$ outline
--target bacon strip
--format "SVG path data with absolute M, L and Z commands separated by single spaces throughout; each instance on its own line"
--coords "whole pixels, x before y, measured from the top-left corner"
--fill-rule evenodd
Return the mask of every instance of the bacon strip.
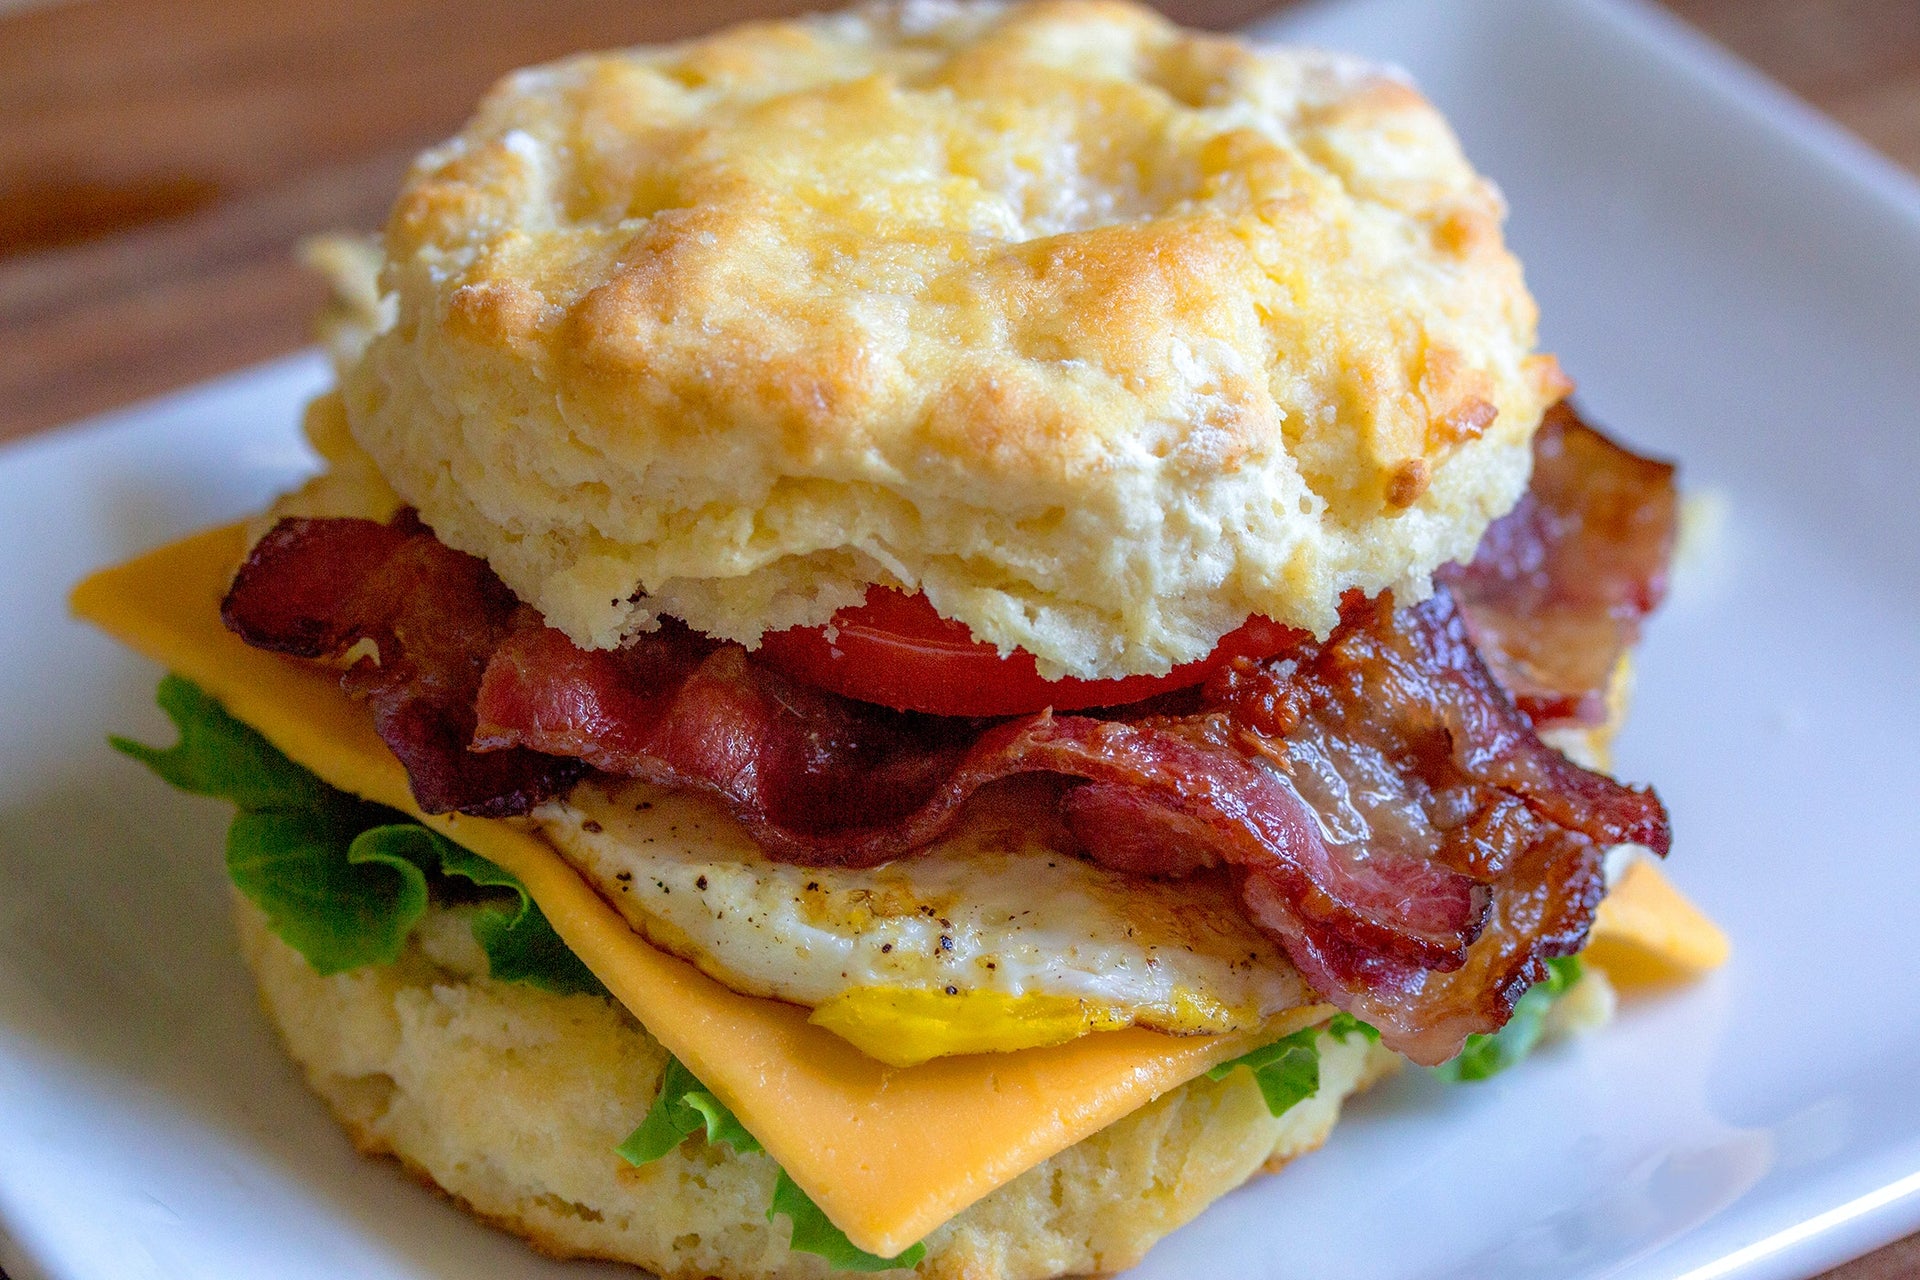
M 513 636 L 490 664 L 480 697 L 478 747 L 524 747 L 582 758 L 605 773 L 709 791 L 725 803 L 769 856 L 804 865 L 873 866 L 913 852 L 939 837 L 978 788 L 1018 773 L 1045 772 L 1086 779 L 1094 792 L 1148 802 L 1156 825 L 1173 815 L 1190 821 L 1199 857 L 1170 866 L 1168 844 L 1127 857 L 1125 869 L 1159 875 L 1220 862 L 1271 860 L 1261 849 L 1280 850 L 1307 882 L 1334 886 L 1322 910 L 1371 943 L 1425 963 L 1456 963 L 1477 920 L 1464 880 L 1452 873 L 1378 851 L 1372 863 L 1331 854 L 1309 809 L 1271 768 L 1201 737 L 1198 717 L 1141 724 L 1042 713 L 993 725 L 887 711 L 806 688 L 751 659 L 736 646 L 714 647 L 694 665 L 684 633 L 649 637 L 622 653 L 584 652 L 551 630 Z M 1078 791 L 1069 794 L 1067 816 L 1076 829 L 1092 830 L 1099 818 Z M 1346 904 L 1380 899 L 1414 908 L 1369 913 Z M 1103 861 L 1109 842 L 1103 835 L 1085 840 L 1090 854 Z M 678 671 L 668 682 L 633 676 Z
M 285 519 L 254 547 L 222 603 L 225 626 L 256 647 L 307 659 L 334 660 L 354 656 L 341 681 L 348 692 L 371 703 L 378 733 L 406 768 L 415 797 L 425 811 L 500 816 L 521 813 L 570 787 L 587 771 L 581 762 L 521 749 L 479 755 L 469 749 L 476 724 L 475 704 L 487 662 L 503 639 L 532 616 L 481 560 L 447 548 L 408 510 L 386 525 L 363 519 Z
M 929 809 L 981 734 L 984 722 L 893 711 L 814 689 L 752 659 L 737 645 L 716 643 L 670 624 L 618 651 L 582 651 L 557 630 L 540 626 L 516 631 L 496 650 L 479 690 L 474 748 L 484 752 L 520 748 L 580 759 L 597 770 L 666 786 L 703 788 L 723 799 L 771 856 L 803 864 L 875 865 L 925 844 L 950 820 L 952 803 Z
M 1543 960 L 1579 950 L 1603 892 L 1604 853 L 1617 843 L 1640 843 L 1664 855 L 1671 843 L 1667 815 L 1655 796 L 1582 769 L 1545 745 L 1499 689 L 1469 640 L 1465 623 L 1443 590 L 1422 605 L 1393 614 L 1390 600 L 1348 601 L 1340 628 L 1325 644 L 1291 662 L 1240 668 L 1210 693 L 1227 704 L 1235 744 L 1288 777 L 1353 859 L 1378 858 L 1382 851 L 1453 872 L 1474 886 L 1480 908 L 1466 946 L 1446 963 L 1429 963 L 1321 923 L 1292 906 L 1281 883 L 1255 868 L 1241 886 L 1252 918 L 1281 940 L 1309 983 L 1349 1011 L 1381 1028 L 1386 1043 L 1419 1062 L 1439 1062 L 1456 1052 L 1465 1035 L 1503 1026 L 1514 1001 L 1545 974 Z
M 1679 512 L 1672 465 L 1630 453 L 1584 422 L 1565 402 L 1549 410 L 1534 441 L 1534 469 L 1529 489 L 1512 511 L 1490 526 L 1470 564 L 1445 568 L 1436 579 L 1452 587 L 1474 639 L 1499 681 L 1536 723 L 1600 724 L 1606 720 L 1606 693 L 1618 662 L 1637 640 L 1643 619 L 1663 600 Z

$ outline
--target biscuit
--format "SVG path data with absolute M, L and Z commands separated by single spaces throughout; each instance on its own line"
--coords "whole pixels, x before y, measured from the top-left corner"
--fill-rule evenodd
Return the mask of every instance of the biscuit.
M 448 543 L 485 557 L 512 588 L 579 644 L 605 648 L 669 615 L 751 647 L 766 630 L 822 622 L 877 583 L 915 590 L 998 648 L 1029 650 L 1047 677 L 1166 672 L 1257 612 L 1324 633 L 1346 588 L 1423 596 L 1432 568 L 1466 556 L 1524 486 L 1538 416 L 1566 388 L 1550 358 L 1535 354 L 1535 308 L 1499 230 L 1504 207 L 1434 109 L 1397 75 L 1347 58 L 1186 32 L 1131 4 L 1071 0 L 1010 8 L 915 0 L 738 29 L 686 44 L 583 56 L 507 76 L 462 133 L 416 162 L 386 230 L 377 333 L 352 350 L 342 387 L 349 428 L 395 489 Z
M 561 996 L 485 978 L 485 964 L 458 909 L 432 908 L 397 963 L 323 978 L 267 929 L 263 914 L 236 893 L 236 921 L 267 1012 L 312 1085 L 364 1153 L 389 1155 L 481 1216 L 554 1255 L 604 1258 L 636 1264 L 669 1278 L 819 1278 L 833 1273 L 820 1258 L 788 1251 L 786 1221 L 765 1221 L 777 1168 L 767 1158 L 693 1141 L 646 1167 L 631 1168 L 612 1151 L 648 1111 L 666 1054 L 617 1003 L 592 995 Z M 1321 1092 L 1275 1119 L 1245 1072 L 1183 1086 L 994 1191 L 931 1234 L 919 1274 L 944 1280 L 1024 1280 L 1122 1269 L 1228 1189 L 1323 1143 L 1345 1097 L 1391 1070 L 1398 1058 L 1356 1037 L 1344 1044 L 1323 1038 Z

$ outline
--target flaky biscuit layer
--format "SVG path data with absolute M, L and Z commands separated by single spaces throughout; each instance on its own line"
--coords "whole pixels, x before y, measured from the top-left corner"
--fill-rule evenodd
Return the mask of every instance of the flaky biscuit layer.
M 1561 383 L 1550 359 L 1533 354 L 1535 309 L 1501 236 L 1499 194 L 1469 167 L 1442 118 L 1402 79 L 1348 59 L 1185 32 L 1130 4 L 1064 2 L 1010 8 L 915 2 L 733 30 L 689 44 L 585 56 L 507 77 L 462 134 L 417 162 L 386 233 L 384 326 L 346 373 L 345 397 L 352 433 L 445 541 L 488 558 L 507 583 L 579 643 L 605 648 L 666 614 L 751 646 L 765 630 L 822 621 L 877 582 L 917 590 L 996 646 L 1032 651 L 1047 676 L 1158 672 L 1197 656 L 1254 612 L 1324 632 L 1345 588 L 1423 595 L 1432 568 L 1465 555 L 1525 484 L 1530 433 Z
M 434 907 L 398 963 L 323 978 L 267 930 L 263 914 L 235 895 L 236 919 L 268 1013 L 309 1080 L 363 1151 L 392 1155 L 484 1217 L 558 1256 L 590 1256 L 634 1263 L 670 1279 L 813 1280 L 837 1274 L 819 1258 L 787 1249 L 787 1220 L 765 1221 L 777 1168 L 767 1157 L 695 1141 L 642 1168 L 629 1167 L 613 1151 L 650 1106 L 665 1056 L 659 1044 L 609 999 L 559 995 L 490 980 L 462 915 Z M 1040 1280 L 1130 1267 L 1156 1241 L 1252 1175 L 1320 1146 L 1347 1096 L 1392 1070 L 1399 1059 L 1356 1036 L 1344 1044 L 1323 1036 L 1320 1091 L 1275 1119 L 1247 1073 L 1189 1083 L 1001 1187 L 931 1234 L 919 1274 L 929 1280 Z

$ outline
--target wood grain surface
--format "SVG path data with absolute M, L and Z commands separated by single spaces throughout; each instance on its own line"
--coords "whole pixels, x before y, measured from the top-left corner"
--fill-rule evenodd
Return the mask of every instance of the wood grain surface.
M 505 69 L 583 48 L 681 37 L 740 18 L 818 7 L 799 0 L 489 0 L 68 0 L 0 12 L 0 258 L 0 438 L 17 437 L 303 346 L 320 287 L 293 262 L 292 245 L 316 230 L 377 226 L 410 154 L 456 129 L 478 95 Z M 1672 9 L 1909 168 L 1920 171 L 1920 0 L 1665 0 Z M 1834 1272 L 1826 1280 L 1909 1280 L 1920 1275 L 1920 1235 Z M 1239 26 L 1272 7 L 1272 0 L 1164 0 L 1162 7 L 1184 22 L 1219 28 Z

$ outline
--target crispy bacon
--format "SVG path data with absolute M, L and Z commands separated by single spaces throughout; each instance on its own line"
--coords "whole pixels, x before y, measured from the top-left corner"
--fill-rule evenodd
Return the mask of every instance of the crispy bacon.
M 986 727 L 885 711 L 797 685 L 742 652 L 668 631 L 617 654 L 579 651 L 555 631 L 514 635 L 490 664 L 480 698 L 479 743 L 580 755 L 601 771 L 711 792 L 725 803 L 772 857 L 809 865 L 873 865 L 911 852 L 941 835 L 976 789 L 1018 773 L 1043 772 L 1083 781 L 1062 793 L 1060 814 L 1094 860 L 1134 874 L 1180 875 L 1208 865 L 1232 868 L 1251 918 L 1281 940 L 1319 991 L 1380 1027 L 1392 1047 L 1426 1062 L 1444 1060 L 1469 1033 L 1497 1028 L 1549 958 L 1579 949 L 1600 894 L 1603 851 L 1626 840 L 1666 850 L 1666 817 L 1656 798 L 1579 768 L 1540 742 L 1481 664 L 1445 592 L 1397 615 L 1389 600 L 1350 599 L 1335 635 L 1280 660 L 1235 662 L 1182 709 L 1131 720 L 1040 714 Z
M 1265 661 L 1239 660 L 1197 689 L 1110 712 L 981 721 L 896 712 L 839 697 L 779 674 L 744 651 L 670 624 L 617 651 L 582 651 L 515 599 L 481 562 L 445 547 L 407 514 L 386 526 L 359 520 L 285 520 L 254 550 L 225 603 L 227 624 L 250 642 L 306 658 L 352 659 L 343 683 L 373 704 L 380 732 L 407 766 L 423 808 L 493 814 L 524 812 L 591 769 L 715 794 L 772 857 L 805 864 L 871 865 L 909 854 L 941 835 L 978 788 L 1024 772 L 1056 776 L 1058 816 L 1091 857 L 1123 873 L 1170 876 L 1223 865 L 1232 872 L 1249 916 L 1279 940 L 1318 991 L 1381 1028 L 1387 1044 L 1423 1062 L 1447 1058 L 1468 1034 L 1498 1028 L 1548 959 L 1580 947 L 1602 890 L 1600 859 L 1617 842 L 1667 848 L 1667 818 L 1656 797 L 1577 767 L 1544 745 L 1494 675 L 1513 671 L 1535 714 L 1579 714 L 1599 684 L 1578 684 L 1610 664 L 1660 590 L 1658 568 L 1608 569 L 1600 543 L 1617 534 L 1643 562 L 1662 546 L 1656 489 L 1671 483 L 1660 464 L 1618 465 L 1600 482 L 1565 475 L 1569 455 L 1613 449 L 1576 421 L 1560 421 L 1542 454 L 1541 497 L 1482 549 L 1500 563 L 1453 574 L 1461 605 L 1445 587 L 1417 607 L 1349 597 L 1334 635 Z M 1590 646 L 1580 661 L 1553 667 L 1524 628 L 1526 607 Z M 1491 674 L 1474 641 L 1502 645 Z M 1556 581 L 1576 569 L 1600 580 L 1586 585 Z
M 1478 647 L 1501 683 L 1536 723 L 1600 724 L 1606 719 L 1606 691 L 1619 660 L 1638 638 L 1641 623 L 1665 595 L 1667 568 L 1676 535 L 1678 506 L 1671 465 L 1631 453 L 1588 425 L 1564 402 L 1549 411 L 1534 441 L 1534 469 L 1529 489 L 1512 511 L 1490 525 L 1470 565 L 1449 567 L 1436 577 L 1452 588 Z
M 586 772 L 582 762 L 519 749 L 480 755 L 471 750 L 481 676 L 501 640 L 536 614 L 524 608 L 481 560 L 447 548 L 408 510 L 389 524 L 349 519 L 283 519 L 253 548 L 222 604 L 225 626 L 256 647 L 307 659 L 352 659 L 342 675 L 343 687 L 372 706 L 377 732 L 406 768 L 414 795 L 424 810 L 494 816 L 520 813 L 568 788 Z
M 1503 1025 L 1515 1000 L 1544 975 L 1543 960 L 1579 950 L 1603 891 L 1601 864 L 1607 848 L 1631 841 L 1665 854 L 1671 841 L 1666 814 L 1656 797 L 1581 768 L 1544 744 L 1500 690 L 1469 640 L 1466 625 L 1443 589 L 1427 602 L 1395 614 L 1389 600 L 1348 600 L 1337 633 L 1290 662 L 1238 666 L 1208 691 L 1228 712 L 1220 736 L 1288 778 L 1346 858 L 1447 870 L 1472 886 L 1477 910 L 1460 946 L 1441 963 L 1324 926 L 1292 905 L 1281 882 L 1257 866 L 1244 872 L 1243 894 L 1253 919 L 1281 940 L 1309 982 L 1344 1008 L 1381 1028 L 1386 1043 L 1421 1062 L 1449 1058 L 1466 1035 Z
M 940 836 L 976 789 L 1014 774 L 1043 771 L 1087 780 L 1092 791 L 1146 805 L 1156 828 L 1174 820 L 1190 823 L 1196 857 L 1172 866 L 1173 844 L 1117 856 L 1127 870 L 1162 875 L 1218 863 L 1257 860 L 1261 847 L 1285 850 L 1311 880 L 1333 885 L 1327 910 L 1374 943 L 1431 963 L 1456 962 L 1474 919 L 1465 884 L 1453 874 L 1379 854 L 1373 867 L 1330 857 L 1309 811 L 1271 768 L 1199 736 L 1200 716 L 1137 723 L 1041 713 L 992 725 L 887 711 L 801 686 L 728 645 L 689 665 L 683 635 L 656 635 L 621 653 L 585 653 L 552 631 L 511 639 L 489 668 L 480 698 L 478 745 L 578 755 L 603 772 L 711 792 L 725 803 L 770 856 L 805 865 L 873 866 L 910 853 Z M 1107 812 L 1075 791 L 1066 797 L 1065 815 L 1097 859 L 1107 860 L 1108 839 L 1093 830 Z M 1382 922 L 1338 904 L 1411 893 L 1416 908 Z M 678 672 L 670 683 L 631 678 L 635 670 Z M 1224 849 L 1237 838 L 1244 854 Z
M 618 651 L 582 651 L 558 631 L 540 626 L 515 633 L 496 652 L 478 693 L 476 751 L 524 748 L 579 759 L 601 771 L 667 786 L 705 788 L 726 802 L 770 855 L 805 864 L 874 865 L 924 844 L 949 820 L 951 804 L 935 815 L 926 810 L 978 740 L 983 722 L 893 711 L 812 688 L 750 658 L 739 646 L 708 641 L 672 623 Z

